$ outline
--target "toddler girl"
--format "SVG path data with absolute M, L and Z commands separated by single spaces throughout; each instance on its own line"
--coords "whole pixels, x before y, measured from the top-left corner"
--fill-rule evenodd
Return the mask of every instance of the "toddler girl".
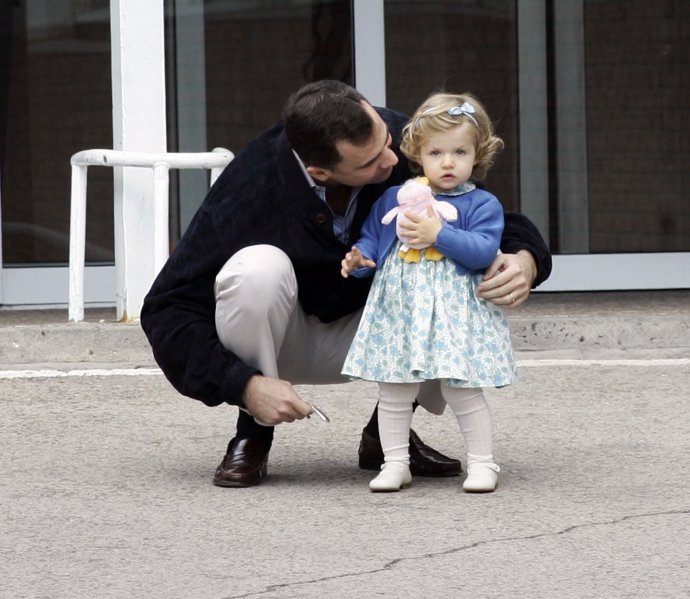
M 466 492 L 490 492 L 496 489 L 498 468 L 493 459 L 491 417 L 482 387 L 504 387 L 517 379 L 507 322 L 499 308 L 479 298 L 476 293 L 483 271 L 496 258 L 503 228 L 503 208 L 496 198 L 470 181 L 474 178 L 482 179 L 503 145 L 480 101 L 468 94 L 436 94 L 430 96 L 417 110 L 405 128 L 401 148 L 412 164 L 420 166 L 424 176 L 387 190 L 373 207 L 358 241 L 342 262 L 342 276 L 375 276 L 363 315 L 343 368 L 343 375 L 379 383 L 379 429 L 385 460 L 378 476 L 369 483 L 371 491 L 397 491 L 411 483 L 408 444 L 414 402 L 422 385 L 440 384 L 443 397 L 457 418 L 467 449 L 467 477 L 462 486 Z

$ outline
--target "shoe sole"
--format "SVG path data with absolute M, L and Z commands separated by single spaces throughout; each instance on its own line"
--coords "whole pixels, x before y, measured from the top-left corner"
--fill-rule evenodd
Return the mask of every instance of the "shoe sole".
M 487 488 L 467 488 L 463 487 L 463 491 L 467 493 L 479 494 L 486 493 L 490 493 L 495 491 L 497 487 L 497 486 L 491 489 Z
M 386 493 L 397 492 L 407 488 L 411 487 L 411 483 L 400 485 L 402 486 L 398 488 L 387 488 L 375 489 L 369 488 L 369 491 L 375 493 Z
M 244 488 L 257 486 L 261 484 L 267 475 L 267 464 L 264 464 L 254 478 L 232 479 L 218 479 L 214 477 L 213 481 L 213 485 L 225 488 Z
M 257 481 L 240 481 L 218 480 L 213 480 L 213 484 L 220 487 L 227 488 L 244 488 L 258 486 L 262 483 L 262 478 Z

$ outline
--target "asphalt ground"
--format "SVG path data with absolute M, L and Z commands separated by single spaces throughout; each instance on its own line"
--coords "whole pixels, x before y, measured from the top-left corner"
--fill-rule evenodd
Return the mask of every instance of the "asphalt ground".
M 332 418 L 328 425 L 315 418 L 278 427 L 265 483 L 252 489 L 223 489 L 210 482 L 232 432 L 236 411 L 228 406 L 211 409 L 176 393 L 147 357 L 137 329 L 92 313 L 90 322 L 65 328 L 45 313 L 41 320 L 24 313 L 0 313 L 0 405 L 3 415 L 0 425 L 0 598 L 357 598 L 361 597 L 584 598 L 690 598 L 690 434 L 690 353 L 688 293 L 677 293 L 589 297 L 591 306 L 535 296 L 521 318 L 515 316 L 520 382 L 506 389 L 486 391 L 494 418 L 495 458 L 502 468 L 496 493 L 483 495 L 463 494 L 461 477 L 443 479 L 415 478 L 410 489 L 391 494 L 371 494 L 366 485 L 375 473 L 358 470 L 356 456 L 361 431 L 375 403 L 376 385 L 364 383 L 298 388 Z M 419 410 L 412 425 L 423 439 L 448 455 L 463 457 L 463 442 L 451 414 L 435 417 Z M 551 333 L 550 342 L 532 339 L 533 352 L 526 349 L 531 334 Z M 59 353 L 76 340 L 71 361 Z M 648 334 L 672 319 L 663 336 Z M 578 327 L 587 334 L 583 340 L 571 335 Z

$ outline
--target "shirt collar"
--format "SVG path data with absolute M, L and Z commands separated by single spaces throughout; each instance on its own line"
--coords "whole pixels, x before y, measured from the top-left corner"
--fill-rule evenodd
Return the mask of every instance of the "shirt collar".
M 325 201 L 325 195 L 326 191 L 325 187 L 316 183 L 316 182 L 308 172 L 305 165 L 299 156 L 294 149 L 292 151 L 297 161 L 299 166 L 307 181 L 309 185 L 321 199 Z
M 291 149 L 309 185 L 324 202 L 326 201 L 326 187 L 319 184 L 314 180 L 308 172 L 304 163 L 294 149 Z M 350 201 L 357 197 L 362 187 L 358 187 L 352 188 L 350 196 Z
M 454 196 L 462 195 L 470 192 L 476 189 L 476 185 L 470 182 L 466 182 L 452 189 L 435 195 Z

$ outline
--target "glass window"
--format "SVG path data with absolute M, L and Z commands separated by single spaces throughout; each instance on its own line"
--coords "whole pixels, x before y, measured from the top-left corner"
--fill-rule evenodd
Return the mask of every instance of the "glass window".
M 277 122 L 287 96 L 306 82 L 327 78 L 353 83 L 351 8 L 350 0 L 292 0 L 236 0 L 231 2 L 220 0 L 171 0 L 166 5 L 167 40 L 169 63 L 176 63 L 175 78 L 169 77 L 169 145 L 180 151 L 196 151 L 221 146 L 237 153 L 260 132 Z M 173 217 L 172 237 L 176 239 L 203 198 L 205 185 L 185 185 L 185 178 L 192 178 L 194 174 L 180 173 L 179 199 L 173 198 L 171 213 Z M 203 73 L 183 67 L 196 60 Z M 199 136 L 199 106 L 203 116 L 203 134 Z
M 90 148 L 112 147 L 112 126 L 109 10 L 107 0 L 29 0 L 25 2 L 2 2 L 0 10 L 0 196 L 2 211 L 2 254 L 5 267 L 33 264 L 67 263 L 69 246 L 70 156 L 78 151 Z M 110 169 L 90 169 L 87 238 L 87 261 L 113 261 L 112 188 L 112 173 Z
M 589 230 L 589 251 L 593 253 L 690 251 L 690 95 L 690 3 L 684 1 L 648 2 L 622 0 L 594 1 L 584 1 L 584 29 Z
M 543 175 L 548 181 L 550 214 L 541 219 L 554 253 L 568 254 L 690 251 L 690 212 L 687 193 L 690 188 L 690 145 L 685 142 L 690 126 L 690 71 L 687 64 L 690 53 L 690 3 L 676 0 L 660 3 L 619 0 L 575 0 L 531 5 L 545 11 L 545 17 L 531 25 L 546 27 L 544 80 L 548 82 L 548 98 L 544 110 L 548 118 L 548 162 Z M 385 0 L 387 105 L 409 113 L 430 92 L 439 89 L 475 92 L 486 104 L 507 146 L 487 178 L 487 185 L 509 209 L 521 209 L 519 165 L 520 145 L 530 141 L 520 139 L 519 72 L 517 2 L 507 0 L 418 2 L 414 0 Z
M 388 107 L 410 114 L 424 98 L 434 91 L 471 92 L 483 102 L 496 125 L 497 134 L 503 139 L 506 145 L 487 177 L 487 186 L 501 201 L 506 209 L 519 209 L 518 191 L 517 78 L 517 37 L 515 0 L 467 1 L 452 0 L 425 2 L 414 0 L 385 0 L 386 93 Z

